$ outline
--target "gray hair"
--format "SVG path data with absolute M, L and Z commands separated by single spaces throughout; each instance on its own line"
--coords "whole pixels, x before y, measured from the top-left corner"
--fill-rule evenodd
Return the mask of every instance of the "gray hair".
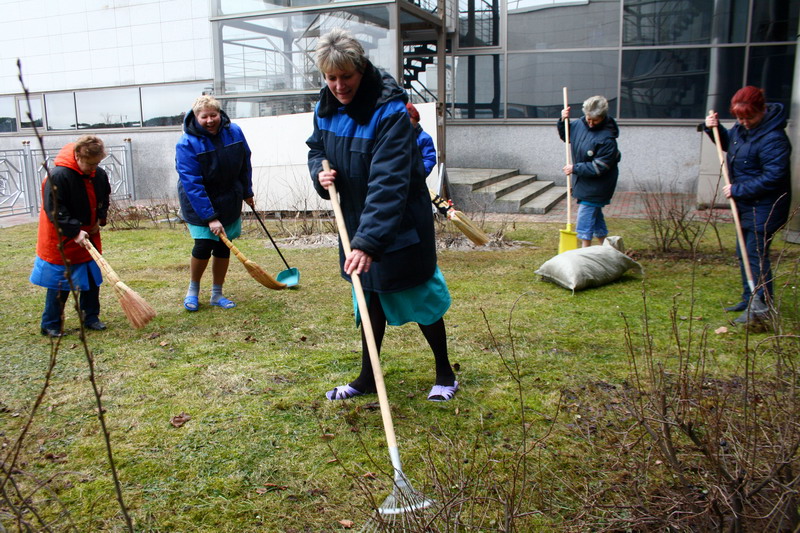
M 210 95 L 203 95 L 198 97 L 195 101 L 192 106 L 192 111 L 196 114 L 200 113 L 204 109 L 214 109 L 219 112 L 221 109 L 221 104 L 217 99 Z
M 605 97 L 597 95 L 598 96 L 593 96 L 584 101 L 583 106 L 583 113 L 587 116 L 593 118 L 603 118 L 607 116 L 608 110 L 608 102 Z
M 355 39 L 351 33 L 341 28 L 335 28 L 319 38 L 316 48 L 316 64 L 323 74 L 336 70 L 348 71 L 353 68 L 362 73 L 366 70 L 367 59 L 362 45 Z

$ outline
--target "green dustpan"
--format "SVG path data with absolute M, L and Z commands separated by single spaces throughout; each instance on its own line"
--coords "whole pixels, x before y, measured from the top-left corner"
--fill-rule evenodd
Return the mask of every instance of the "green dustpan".
M 277 281 L 284 283 L 289 288 L 295 288 L 299 285 L 300 275 L 298 268 L 289 267 L 289 266 L 283 255 L 266 227 L 254 207 L 250 206 L 256 218 L 262 227 L 275 248 L 286 267 L 286 270 L 279 272 L 276 277 Z

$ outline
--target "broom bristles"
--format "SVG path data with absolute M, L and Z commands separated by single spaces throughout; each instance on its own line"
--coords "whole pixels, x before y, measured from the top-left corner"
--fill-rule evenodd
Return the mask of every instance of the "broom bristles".
M 244 265 L 249 274 L 257 281 L 265 287 L 275 290 L 281 290 L 287 288 L 286 284 L 278 281 L 257 264 L 252 261 L 245 258 L 243 262 Z
M 124 313 L 132 326 L 136 329 L 140 329 L 147 325 L 156 315 L 155 310 L 136 292 L 120 281 L 114 284 L 114 288 Z
M 460 211 L 453 210 L 449 212 L 448 217 L 464 235 L 472 241 L 476 246 L 483 246 L 489 242 L 489 237 Z

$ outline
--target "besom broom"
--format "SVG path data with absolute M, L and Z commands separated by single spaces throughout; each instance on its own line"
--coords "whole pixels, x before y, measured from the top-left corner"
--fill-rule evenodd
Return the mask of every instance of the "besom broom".
M 275 290 L 281 290 L 287 288 L 286 284 L 278 281 L 257 264 L 245 257 L 231 241 L 223 233 L 219 233 L 219 237 L 239 260 L 245 267 L 248 272 L 254 279 L 267 288 Z
M 468 238 L 477 246 L 483 246 L 489 242 L 489 237 L 467 217 L 462 212 L 455 209 L 451 200 L 446 199 L 436 194 L 433 190 L 429 189 L 430 198 L 435 207 L 443 214 Z
M 389 454 L 394 473 L 392 492 L 377 510 L 379 516 L 370 519 L 361 531 L 400 531 L 413 525 L 414 513 L 430 506 L 434 502 L 414 489 L 403 472 L 379 357 L 365 296 L 359 275 L 354 272 L 351 276 L 352 283 L 358 306 L 365 338 L 372 367 Z M 332 183 L 328 189 L 344 254 L 349 255 L 351 247 L 335 185 Z M 322 160 L 324 170 L 330 171 L 328 160 Z
M 133 327 L 137 329 L 142 328 L 156 316 L 155 310 L 137 293 L 121 281 L 117 274 L 110 265 L 94 246 L 88 238 L 83 240 L 83 246 L 86 248 L 105 276 L 111 283 L 123 310 L 128 320 Z

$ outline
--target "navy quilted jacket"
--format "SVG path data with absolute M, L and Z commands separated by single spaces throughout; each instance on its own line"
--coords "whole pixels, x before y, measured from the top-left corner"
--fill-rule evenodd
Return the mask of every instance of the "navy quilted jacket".
M 322 160 L 326 158 L 337 173 L 336 185 L 352 249 L 361 249 L 375 260 L 368 273 L 360 275 L 364 289 L 377 292 L 395 292 L 417 286 L 427 281 L 433 275 L 436 264 L 435 238 L 430 200 L 425 181 L 424 168 L 411 123 L 405 105 L 407 98 L 403 90 L 390 75 L 368 64 L 356 95 L 351 103 L 343 107 L 326 87 L 322 89 L 319 102 L 315 108 L 313 133 L 306 142 L 309 147 L 308 164 L 313 184 L 321 198 L 329 198 L 328 191 L 320 186 L 318 176 L 322 169 Z M 344 255 L 340 246 L 340 269 L 344 263 Z
M 719 130 L 722 147 L 727 153 L 727 161 L 732 185 L 731 193 L 737 205 L 742 225 L 745 229 L 764 228 L 770 231 L 775 230 L 786 222 L 790 207 L 790 164 L 791 146 L 785 131 L 786 125 L 786 114 L 782 104 L 770 103 L 760 124 L 755 128 L 748 130 L 738 123 L 729 130 L 720 124 Z M 707 133 L 713 141 L 713 133 L 706 128 Z
M 576 199 L 602 205 L 609 204 L 615 190 L 619 174 L 618 165 L 621 157 L 616 140 L 620 132 L 614 119 L 608 116 L 597 126 L 590 128 L 584 117 L 570 122 L 570 137 L 573 167 L 572 194 Z M 559 135 L 563 142 L 565 138 L 564 122 L 559 119 L 558 126 Z

